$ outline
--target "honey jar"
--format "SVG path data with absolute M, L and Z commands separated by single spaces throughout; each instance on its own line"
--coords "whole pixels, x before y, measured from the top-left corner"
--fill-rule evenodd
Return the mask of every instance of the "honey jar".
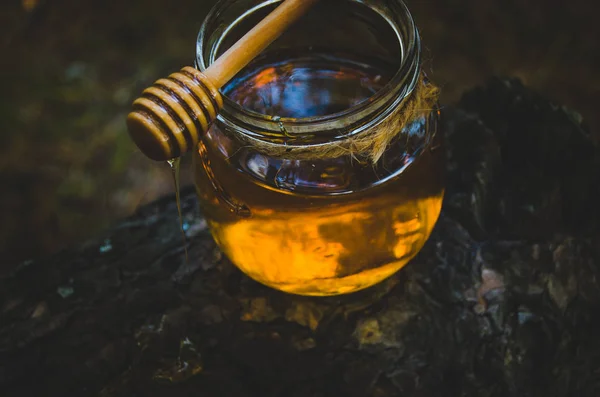
M 224 107 L 193 153 L 195 182 L 202 209 L 216 243 L 232 263 L 253 279 L 270 287 L 294 294 L 321 296 L 345 294 L 369 287 L 389 277 L 408 263 L 420 250 L 428 238 L 439 216 L 444 190 L 443 180 L 444 158 L 436 104 L 425 101 L 415 103 L 429 85 L 421 69 L 420 35 L 406 6 L 401 0 L 322 0 L 221 89 Z M 278 1 L 220 0 L 205 19 L 197 40 L 196 68 L 202 72 L 222 53 L 277 5 Z

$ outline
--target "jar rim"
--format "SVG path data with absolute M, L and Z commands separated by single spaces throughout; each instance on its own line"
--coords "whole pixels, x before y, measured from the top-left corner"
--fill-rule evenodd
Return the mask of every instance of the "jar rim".
M 311 145 L 311 139 L 305 137 L 314 137 L 314 132 L 319 130 L 321 138 L 327 137 L 328 141 L 347 139 L 378 124 L 389 116 L 413 91 L 419 78 L 421 49 L 419 34 L 411 14 L 403 0 L 387 0 L 400 10 L 399 17 L 405 25 L 405 35 L 400 31 L 401 25 L 373 2 L 361 0 L 346 0 L 368 7 L 389 24 L 396 36 L 400 48 L 401 60 L 392 77 L 378 90 L 366 100 L 338 112 L 317 116 L 298 118 L 288 118 L 263 114 L 243 107 L 223 94 L 223 108 L 216 120 L 228 129 L 244 135 L 246 139 L 274 142 L 282 141 L 286 146 L 298 144 L 302 146 Z M 264 0 L 239 15 L 230 27 L 219 32 L 219 40 L 208 47 L 206 45 L 214 32 L 210 32 L 210 23 L 237 0 L 219 0 L 204 19 L 197 37 L 196 46 L 196 67 L 201 71 L 206 70 L 211 63 L 215 61 L 220 44 L 235 24 L 255 12 L 285 0 Z

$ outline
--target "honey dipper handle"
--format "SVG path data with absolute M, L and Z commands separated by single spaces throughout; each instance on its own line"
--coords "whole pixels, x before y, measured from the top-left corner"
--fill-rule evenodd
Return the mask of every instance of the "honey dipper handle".
M 218 88 L 222 87 L 253 59 L 257 56 L 270 44 L 275 40 L 292 24 L 304 14 L 317 0 L 285 0 L 273 11 L 232 46 L 203 72 L 213 84 Z

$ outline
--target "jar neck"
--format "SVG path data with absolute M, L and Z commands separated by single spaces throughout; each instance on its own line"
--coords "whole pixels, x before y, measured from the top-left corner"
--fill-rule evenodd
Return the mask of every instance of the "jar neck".
M 245 139 L 273 143 L 279 143 L 289 146 L 302 146 L 347 139 L 368 129 L 375 127 L 393 113 L 414 90 L 420 76 L 420 38 L 413 20 L 405 4 L 400 0 L 340 0 L 363 7 L 367 7 L 377 15 L 381 23 L 387 24 L 386 31 L 395 35 L 384 39 L 396 41 L 397 49 L 397 57 L 394 61 L 394 71 L 384 86 L 366 100 L 356 105 L 335 113 L 315 117 L 299 118 L 274 117 L 256 112 L 243 107 L 223 94 L 224 106 L 217 119 L 221 126 L 234 134 L 241 134 Z M 197 46 L 196 67 L 203 72 L 227 48 L 226 43 L 235 28 L 241 26 L 253 16 L 266 14 L 282 0 L 220 0 L 205 19 L 198 37 Z

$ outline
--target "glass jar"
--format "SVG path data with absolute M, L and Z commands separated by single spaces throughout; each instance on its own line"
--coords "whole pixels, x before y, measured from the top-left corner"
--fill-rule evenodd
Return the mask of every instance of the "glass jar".
M 419 35 L 407 8 L 401 0 L 329 0 L 319 2 L 298 22 L 222 89 L 224 106 L 213 126 L 201 140 L 194 155 L 195 183 L 202 208 L 217 244 L 231 261 L 248 276 L 265 285 L 294 294 L 323 296 L 349 293 L 369 287 L 391 276 L 417 254 L 428 238 L 439 215 L 442 204 L 444 156 L 437 127 L 438 111 L 434 108 L 403 126 L 375 163 L 362 153 L 329 153 L 322 148 L 349 141 L 367 129 L 380 128 L 412 96 L 421 76 Z M 202 72 L 232 44 L 279 4 L 273 0 L 220 0 L 206 19 L 198 36 L 196 66 Z

